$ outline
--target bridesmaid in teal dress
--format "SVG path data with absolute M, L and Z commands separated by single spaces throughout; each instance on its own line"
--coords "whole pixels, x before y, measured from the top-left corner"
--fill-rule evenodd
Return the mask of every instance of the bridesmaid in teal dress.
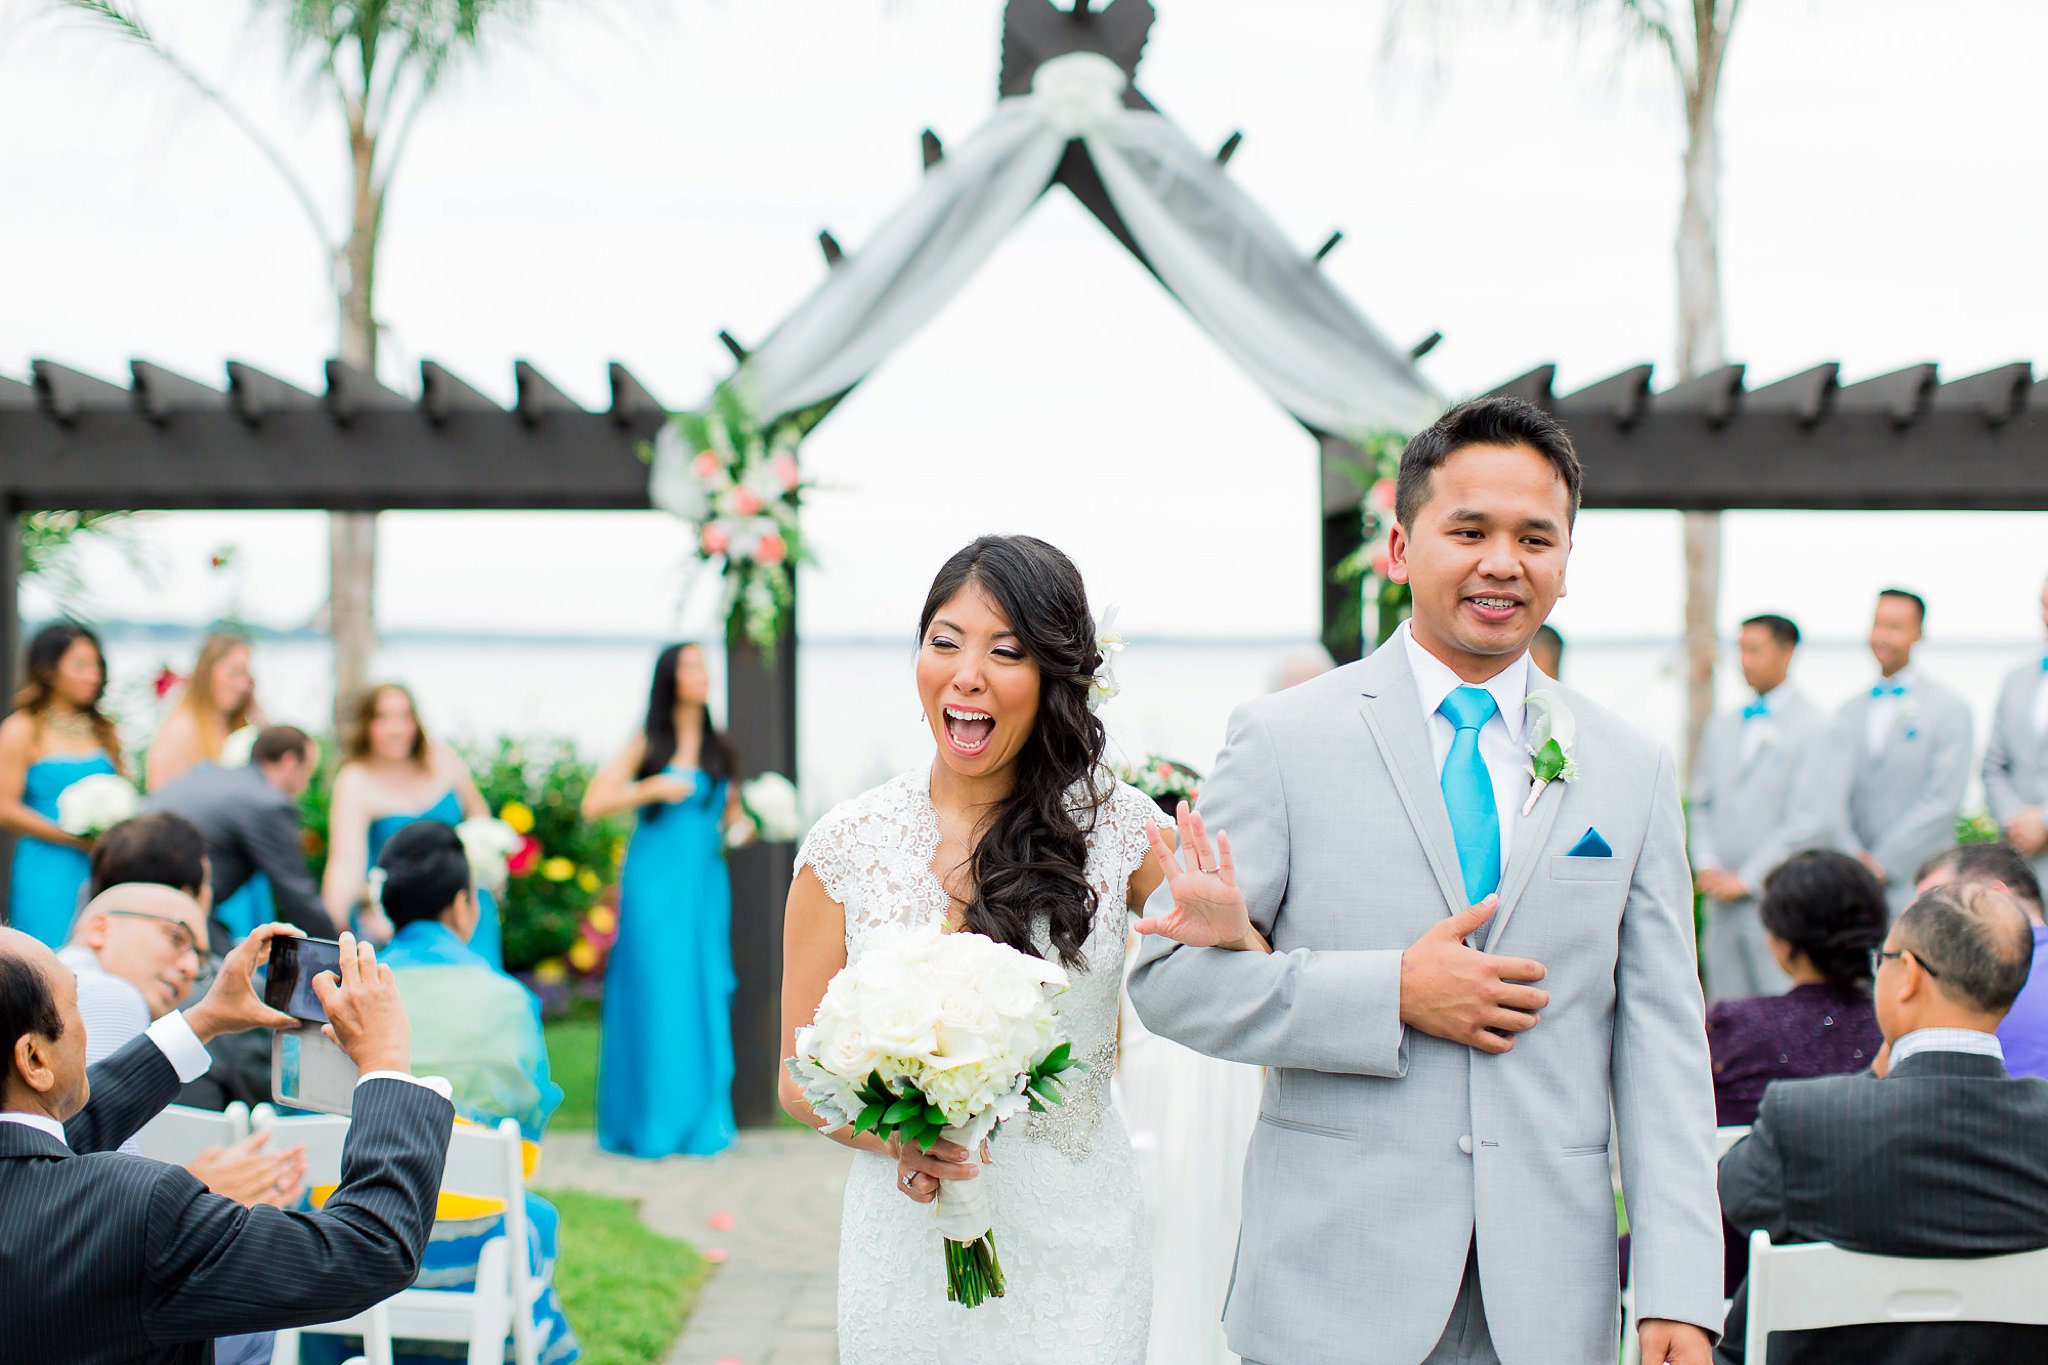
M 723 852 L 727 827 L 746 821 L 733 790 L 733 759 L 729 747 L 713 726 L 708 709 L 709 679 L 700 647 L 679 644 L 665 649 L 656 664 L 645 728 L 593 779 L 582 809 L 591 820 L 630 811 L 639 813 L 622 874 L 619 932 L 606 969 L 598 1092 L 598 1140 L 605 1150 L 628 1156 L 713 1155 L 731 1144 L 736 1131 L 731 1099 L 734 1068 L 729 1010 L 736 983 L 730 952 L 730 886 Z
M 30 643 L 26 665 L 29 682 L 16 699 L 17 709 L 0 724 L 0 826 L 18 836 L 10 886 L 8 923 L 56 949 L 65 943 L 89 873 L 89 841 L 64 832 L 58 825 L 58 799 L 66 788 L 83 777 L 121 772 L 121 750 L 113 722 L 98 709 L 107 677 L 98 637 L 84 627 L 62 621 L 43 628 Z
M 229 631 L 207 635 L 178 701 L 148 745 L 144 766 L 147 790 L 154 793 L 204 764 L 221 764 L 229 736 L 246 727 L 260 728 L 265 722 L 256 703 L 250 641 Z M 268 877 L 258 872 L 225 901 L 213 907 L 212 914 L 238 943 L 257 926 L 276 918 Z
M 426 819 L 450 825 L 491 814 L 467 769 L 450 749 L 428 741 L 411 694 L 401 685 L 386 682 L 369 690 L 358 707 L 342 766 L 336 774 L 331 802 L 328 858 L 321 893 L 337 923 L 355 922 L 375 941 L 388 940 L 391 931 L 382 914 L 367 907 L 368 872 L 392 835 L 406 826 Z M 488 891 L 478 891 L 479 920 L 468 948 L 500 970 L 504 966 L 499 906 Z

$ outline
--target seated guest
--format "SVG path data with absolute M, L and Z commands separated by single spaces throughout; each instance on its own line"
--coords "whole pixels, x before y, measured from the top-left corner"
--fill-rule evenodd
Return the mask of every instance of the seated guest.
M 1777 1243 L 1825 1242 L 1868 1254 L 1933 1258 L 1983 1257 L 2048 1247 L 2048 1081 L 2008 1076 L 1995 1030 L 2027 979 L 2034 948 L 2026 918 L 2008 894 L 1980 884 L 1927 892 L 1903 911 L 1874 960 L 1873 994 L 1889 1062 L 1863 1074 L 1781 1082 L 1769 1088 L 1750 1132 L 1720 1162 L 1723 1214 L 1745 1237 L 1760 1227 Z M 2048 1327 L 1968 1322 L 1868 1325 L 1772 1335 L 1769 1365 L 2037 1360 L 2048 1358 Z M 1748 1286 L 1736 1296 L 1715 1360 L 1725 1365 L 1743 1361 Z
M 268 877 L 278 918 L 316 936 L 330 936 L 335 928 L 305 861 L 297 802 L 319 766 L 319 747 L 303 730 L 277 724 L 258 732 L 247 767 L 201 767 L 150 794 L 147 809 L 174 813 L 193 823 L 205 838 L 215 904 L 226 903 L 258 872 Z M 212 929 L 214 951 L 224 953 L 232 937 L 218 921 Z
M 214 1337 L 313 1324 L 360 1312 L 411 1284 L 428 1235 L 453 1114 L 448 1100 L 410 1073 L 408 1026 L 395 983 L 368 948 L 344 937 L 339 981 L 325 973 L 314 982 L 336 1040 L 361 1070 L 343 1162 L 344 1182 L 320 1214 L 290 1214 L 214 1196 L 181 1169 L 112 1151 L 170 1102 L 180 1081 L 205 1067 L 204 1041 L 219 1034 L 294 1022 L 260 1004 L 252 978 L 279 927 L 262 926 L 229 955 L 207 996 L 188 1013 L 172 1011 L 88 1075 L 73 974 L 47 949 L 22 932 L 0 929 L 0 1209 L 0 1339 L 11 1358 L 29 1342 L 37 1360 L 199 1365 L 212 1360 Z
M 2041 886 L 2028 860 L 2008 843 L 1960 845 L 1936 856 L 1920 869 L 1917 880 L 1919 891 L 1955 884 L 1985 884 L 1998 887 L 2010 894 L 2031 922 L 2035 953 L 2028 981 L 1997 1030 L 2010 1074 L 2048 1078 L 2048 926 L 2045 922 Z
M 167 811 L 148 811 L 114 825 L 96 840 L 89 860 L 88 900 L 121 883 L 148 883 L 171 887 L 188 895 L 210 912 L 212 891 L 204 835 L 191 821 Z
M 1858 860 L 1832 850 L 1798 852 L 1766 876 L 1759 911 L 1769 951 L 1794 984 L 1783 994 L 1717 1002 L 1707 1014 L 1716 1098 L 1717 1123 L 1723 1126 L 1750 1124 L 1767 1086 L 1775 1080 L 1851 1073 L 1869 1068 L 1882 1042 L 1869 991 L 1869 951 L 1883 942 L 1888 914 L 1883 885 Z
M 198 902 L 188 894 L 165 885 L 136 882 L 111 886 L 96 896 L 75 921 L 71 940 L 57 956 L 76 976 L 78 1006 L 85 1030 L 85 1057 L 88 1067 L 114 1055 L 158 1019 L 184 1004 L 202 968 L 210 963 L 203 949 L 206 920 Z M 212 1190 L 249 1205 L 260 1203 L 289 1207 L 303 1194 L 304 1148 L 267 1152 L 268 1134 L 257 1134 L 225 1147 L 209 1149 L 186 1166 Z M 130 1137 L 118 1150 L 140 1156 L 139 1138 Z
M 371 879 L 372 895 L 395 930 L 381 960 L 391 968 L 413 1024 L 415 1062 L 449 1081 L 460 1118 L 492 1127 L 507 1117 L 516 1121 L 526 1142 L 538 1144 L 563 1094 L 551 1079 L 538 1002 L 528 990 L 468 946 L 480 917 L 470 867 L 455 829 L 435 821 L 419 821 L 397 831 L 385 845 Z M 454 1192 L 446 1196 L 422 1265 L 418 1286 L 431 1289 L 465 1288 L 473 1284 L 483 1243 L 502 1234 L 502 1212 Z M 535 1281 L 547 1287 L 534 1307 L 535 1336 L 542 1365 L 567 1365 L 581 1354 L 552 1286 L 560 1219 L 552 1204 L 528 1194 L 528 1254 Z

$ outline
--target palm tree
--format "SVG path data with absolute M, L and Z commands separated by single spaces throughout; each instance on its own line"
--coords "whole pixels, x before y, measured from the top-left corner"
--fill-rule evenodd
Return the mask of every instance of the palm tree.
M 230 96 L 157 38 L 135 11 L 119 0 L 53 0 L 59 7 L 80 13 L 144 50 L 225 114 L 259 151 L 300 205 L 329 262 L 338 323 L 339 354 L 344 362 L 374 375 L 380 327 L 375 302 L 376 259 L 389 192 L 413 127 L 453 67 L 481 49 L 486 38 L 528 17 L 532 0 L 248 0 L 251 20 L 274 26 L 282 39 L 280 55 L 292 71 L 306 77 L 337 118 L 349 150 L 349 218 L 340 233 L 331 227 L 308 183 L 285 152 Z M 337 726 L 350 697 L 365 685 L 376 644 L 375 608 L 376 522 L 374 513 L 331 514 L 329 628 L 334 642 Z
M 1682 199 L 1675 245 L 1678 304 L 1676 363 L 1681 382 L 1725 365 L 1722 297 L 1719 266 L 1720 212 L 1717 108 L 1727 50 L 1743 0 L 1509 0 L 1524 8 L 1533 7 L 1556 13 L 1584 25 L 1607 23 L 1632 42 L 1651 48 L 1665 58 L 1680 94 L 1685 123 Z M 1721 524 L 1718 512 L 1684 513 L 1686 580 L 1685 631 L 1687 720 L 1686 759 L 1689 769 L 1701 729 L 1713 711 Z M 1389 19 L 1394 26 L 1422 0 L 1398 0 Z M 1435 0 L 1431 8 L 1448 9 L 1450 0 Z

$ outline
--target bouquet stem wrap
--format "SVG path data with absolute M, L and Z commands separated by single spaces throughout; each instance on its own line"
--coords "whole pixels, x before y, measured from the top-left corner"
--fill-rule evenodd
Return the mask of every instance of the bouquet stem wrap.
M 970 1180 L 941 1180 L 933 1208 L 935 1220 L 945 1240 L 945 1258 L 949 1301 L 973 1308 L 990 1298 L 1004 1297 L 1005 1282 L 992 1240 L 992 1201 L 980 1175 Z M 978 1141 L 966 1126 L 944 1128 L 941 1137 L 966 1148 L 972 1154 L 978 1152 Z M 977 1161 L 977 1172 L 986 1171 Z

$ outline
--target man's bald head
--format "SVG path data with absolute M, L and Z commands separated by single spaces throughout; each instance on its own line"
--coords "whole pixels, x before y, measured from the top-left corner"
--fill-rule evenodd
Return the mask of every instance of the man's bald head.
M 2014 896 L 2003 888 L 1980 882 L 1965 882 L 1923 893 L 1901 914 L 1893 936 L 1939 973 L 1934 987 L 1956 1006 L 1988 1016 L 2004 1016 L 2026 983 L 2032 963 L 2033 937 L 2030 922 Z
M 0 929 L 0 1044 L 6 1048 L 5 1074 L 0 1076 L 0 1108 L 43 1113 L 62 1121 L 82 1108 L 87 1097 L 84 1028 L 77 1009 L 75 978 L 50 949 L 28 934 L 12 929 Z
M 161 1017 L 183 1003 L 201 971 L 207 946 L 207 917 L 198 900 L 180 889 L 151 883 L 126 883 L 106 888 L 82 910 L 74 924 L 71 942 L 92 951 L 102 970 L 137 987 L 153 1017 Z

